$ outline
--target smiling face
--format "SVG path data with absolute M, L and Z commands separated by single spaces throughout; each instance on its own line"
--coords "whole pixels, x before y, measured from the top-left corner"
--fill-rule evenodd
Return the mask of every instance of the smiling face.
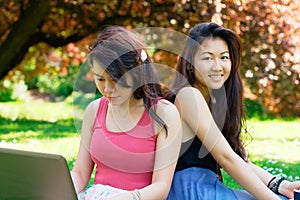
M 198 84 L 205 86 L 210 89 L 220 89 L 228 78 L 230 74 L 231 68 L 231 62 L 228 47 L 225 41 L 219 37 L 214 38 L 210 38 L 203 41 L 195 55 L 194 59 L 195 75 L 196 81 L 194 86 L 197 87 Z
M 133 96 L 133 92 L 131 87 L 125 87 L 121 85 L 114 80 L 110 76 L 99 64 L 95 63 L 93 68 L 94 72 L 94 77 L 95 83 L 99 92 L 109 100 L 109 102 L 115 105 L 121 105 L 127 102 L 132 98 L 134 98 Z M 132 85 L 132 81 L 130 77 L 128 76 L 126 77 L 126 81 L 130 86 Z

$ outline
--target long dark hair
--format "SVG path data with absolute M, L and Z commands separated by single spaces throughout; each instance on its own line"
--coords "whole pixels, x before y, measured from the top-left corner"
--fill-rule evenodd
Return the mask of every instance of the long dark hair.
M 181 54 L 176 68 L 179 73 L 176 76 L 174 83 L 170 92 L 167 96 L 170 100 L 182 87 L 191 86 L 196 82 L 194 71 L 195 71 L 193 63 L 195 55 L 203 41 L 210 38 L 221 37 L 227 44 L 232 65 L 230 75 L 224 84 L 224 88 L 217 90 L 212 90 L 211 95 L 215 101 L 210 100 L 208 103 L 211 109 L 214 118 L 222 133 L 236 153 L 245 160 L 247 160 L 246 154 L 240 135 L 245 123 L 245 118 L 243 102 L 243 86 L 239 70 L 242 53 L 242 45 L 239 36 L 231 30 L 223 27 L 211 22 L 212 23 L 202 23 L 198 24 L 191 29 L 184 48 Z
M 144 106 L 146 110 L 153 119 L 167 131 L 166 123 L 155 113 L 155 106 L 160 97 L 162 97 L 162 90 L 159 83 L 159 80 L 149 57 L 137 33 L 136 33 L 121 26 L 108 26 L 99 33 L 96 41 L 92 48 L 88 58 L 89 65 L 93 67 L 95 63 L 99 64 L 109 75 L 116 82 L 124 87 L 131 87 L 133 90 L 133 94 L 136 99 L 143 99 Z M 133 86 L 130 86 L 126 81 L 127 76 L 131 77 L 133 81 Z

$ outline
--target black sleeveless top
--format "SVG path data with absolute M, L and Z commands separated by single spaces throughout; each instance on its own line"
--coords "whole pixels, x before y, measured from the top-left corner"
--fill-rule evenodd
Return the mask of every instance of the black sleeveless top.
M 174 170 L 179 171 L 187 168 L 194 167 L 199 167 L 208 169 L 213 171 L 214 173 L 219 174 L 218 170 L 217 163 L 215 160 L 199 139 L 199 138 L 195 136 L 191 139 L 181 144 L 181 148 L 179 158 L 177 162 L 176 169 Z M 173 104 L 177 95 L 173 95 L 170 100 Z
M 182 143 L 180 154 L 176 167 L 176 171 L 178 171 L 191 167 L 199 167 L 206 168 L 211 170 L 215 173 L 217 173 L 217 164 L 215 160 L 209 152 L 197 137 L 195 137 L 190 140 L 186 142 Z

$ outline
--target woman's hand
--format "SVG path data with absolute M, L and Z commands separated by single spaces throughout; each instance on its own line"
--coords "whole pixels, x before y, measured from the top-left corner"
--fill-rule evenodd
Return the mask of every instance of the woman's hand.
M 294 197 L 294 189 L 295 189 L 299 190 L 300 188 L 300 181 L 296 181 L 292 182 L 285 180 L 280 184 L 279 189 L 279 193 L 291 199 L 295 198 Z

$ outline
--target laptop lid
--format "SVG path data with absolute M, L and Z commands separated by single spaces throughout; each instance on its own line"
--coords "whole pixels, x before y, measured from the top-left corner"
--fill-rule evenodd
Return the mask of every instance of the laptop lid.
M 26 200 L 76 200 L 77 196 L 74 187 L 66 160 L 63 156 L 54 154 L 42 153 L 10 149 L 0 148 L 0 199 L 3 200 Z

